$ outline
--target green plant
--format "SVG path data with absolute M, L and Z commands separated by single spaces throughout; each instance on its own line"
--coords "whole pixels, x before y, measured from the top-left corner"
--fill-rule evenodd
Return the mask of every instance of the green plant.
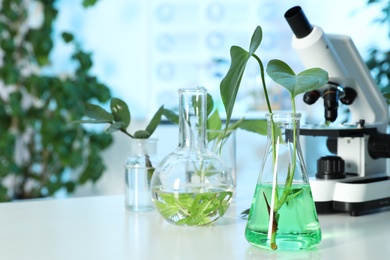
M 137 130 L 134 134 L 130 134 L 127 130 L 130 124 L 131 120 L 131 114 L 129 109 L 126 103 L 122 100 L 118 98 L 112 98 L 110 103 L 111 113 L 106 111 L 101 107 L 97 105 L 89 103 L 86 104 L 85 116 L 89 117 L 91 119 L 77 120 L 74 122 L 77 123 L 107 124 L 111 125 L 104 131 L 108 134 L 119 131 L 125 134 L 131 138 L 140 139 L 146 139 L 150 137 L 154 132 L 159 124 L 164 111 L 164 107 L 162 106 L 158 109 L 153 117 L 145 129 L 146 130 Z
M 42 70 L 50 66 L 50 56 L 53 45 L 53 24 L 58 13 L 54 0 L 38 0 L 34 3 L 41 5 L 43 19 L 40 25 L 31 27 L 28 22 L 30 6 L 21 0 L 2 0 L 0 10 L 0 45 L 1 49 L 0 84 L 0 131 L 1 135 L 0 150 L 0 201 L 50 196 L 62 189 L 72 193 L 77 186 L 91 181 L 95 183 L 101 176 L 105 168 L 100 153 L 113 142 L 110 136 L 86 130 L 79 125 L 71 124 L 72 121 L 82 116 L 86 101 L 106 102 L 111 96 L 109 89 L 89 72 L 93 64 L 90 53 L 85 52 L 69 32 L 63 32 L 62 37 L 67 44 L 72 44 L 74 50 L 70 58 L 75 66 L 74 71 L 64 75 L 44 74 Z M 94 4 L 96 0 L 83 0 L 84 8 Z
M 390 96 L 390 48 L 382 50 L 380 48 L 373 46 L 370 50 L 369 56 L 366 63 L 372 74 L 377 84 L 380 88 L 382 93 L 389 104 Z M 389 24 L 390 18 L 390 1 L 386 0 L 368 0 L 367 5 L 378 5 L 382 4 L 382 15 L 375 18 L 374 22 L 375 22 L 384 26 L 387 26 L 389 41 L 390 39 L 390 28 Z
M 218 192 L 202 192 L 195 195 L 190 193 L 181 193 L 177 194 L 173 193 L 159 193 L 158 195 L 160 199 L 155 201 L 157 207 L 164 218 L 172 220 L 174 222 L 179 225 L 192 226 L 199 226 L 211 223 L 219 216 L 223 216 L 229 207 L 229 202 L 232 195 L 232 191 L 220 191 Z M 175 221 L 178 215 L 184 217 L 176 222 Z
M 259 119 L 247 119 L 243 117 L 238 120 L 234 122 L 231 122 L 231 114 L 228 121 L 227 119 L 224 125 L 220 115 L 220 111 L 218 109 L 211 109 L 208 111 L 207 128 L 207 140 L 210 141 L 215 140 L 219 147 L 218 149 L 222 149 L 223 144 L 227 139 L 231 133 L 237 129 L 241 129 L 262 135 L 266 135 L 267 124 L 265 120 Z M 213 100 L 210 95 L 210 100 L 208 105 L 213 108 Z M 221 92 L 222 99 L 227 98 L 226 96 L 227 92 Z M 234 102 L 235 100 L 231 101 Z
M 250 43 L 249 52 L 237 46 L 232 46 L 230 51 L 231 57 L 231 65 L 226 75 L 221 82 L 220 88 L 227 117 L 227 125 L 230 121 L 235 101 L 247 63 L 252 56 L 259 65 L 262 83 L 269 114 L 273 113 L 269 99 L 266 85 L 264 67 L 262 61 L 255 53 L 259 46 L 262 40 L 262 30 L 259 25 L 254 32 Z M 328 73 L 320 68 L 316 68 L 308 69 L 296 75 L 293 70 L 284 62 L 280 60 L 271 60 L 267 65 L 266 72 L 275 82 L 281 85 L 289 91 L 292 104 L 293 113 L 296 113 L 295 98 L 298 95 L 321 87 L 327 83 L 328 79 Z M 293 157 L 292 168 L 288 171 L 285 187 L 286 193 L 279 198 L 275 195 L 273 208 L 269 207 L 269 216 L 273 216 L 272 223 L 272 227 L 271 246 L 273 250 L 277 248 L 275 237 L 278 227 L 278 211 L 282 205 L 296 196 L 296 194 L 290 194 L 291 188 L 295 170 L 295 157 Z M 274 163 L 276 156 L 276 147 L 278 140 L 274 124 L 271 124 L 271 145 L 274 147 L 272 156 Z M 296 141 L 294 137 L 294 150 L 293 154 L 296 155 Z M 273 186 L 277 185 L 274 181 Z M 294 126 L 294 131 L 297 129 Z
M 258 119 L 247 119 L 244 117 L 234 122 L 230 120 L 231 116 L 230 114 L 229 121 L 224 123 L 217 108 L 214 107 L 214 101 L 213 97 L 209 94 L 207 94 L 207 135 L 207 141 L 211 141 L 215 140 L 217 150 L 221 151 L 222 146 L 229 136 L 234 131 L 238 129 L 242 129 L 248 131 L 264 135 L 266 134 L 267 124 L 266 120 Z M 164 109 L 163 113 L 166 118 L 173 123 L 178 124 L 179 122 L 178 115 L 173 111 L 168 109 Z M 222 99 L 227 98 L 228 92 L 221 92 Z M 233 104 L 236 100 L 232 100 Z
M 152 136 L 154 132 L 159 124 L 161 120 L 162 115 L 164 111 L 164 107 L 162 106 L 158 109 L 153 117 L 149 123 L 144 130 L 138 130 L 133 134 L 129 133 L 127 130 L 131 122 L 131 114 L 129 109 L 126 103 L 122 100 L 118 98 L 112 98 L 110 102 L 111 113 L 99 106 L 91 103 L 86 104 L 85 114 L 89 119 L 76 120 L 74 123 L 80 123 L 105 124 L 109 124 L 109 126 L 104 133 L 109 134 L 118 131 L 123 133 L 131 138 L 138 139 L 146 139 Z M 149 180 L 151 180 L 154 170 L 154 165 L 152 165 L 149 154 L 145 154 L 146 165 L 151 168 L 147 170 Z

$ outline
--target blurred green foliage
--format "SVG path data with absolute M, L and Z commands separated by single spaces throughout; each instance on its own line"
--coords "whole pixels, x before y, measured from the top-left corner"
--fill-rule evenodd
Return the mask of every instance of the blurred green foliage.
M 389 46 L 387 49 L 381 49 L 376 46 L 371 47 L 366 63 L 372 74 L 377 84 L 380 88 L 382 92 L 388 103 L 390 103 L 390 1 L 388 0 L 368 0 L 367 5 L 379 5 L 381 9 L 381 13 L 375 18 L 373 22 L 378 24 L 387 28 L 388 32 L 388 42 L 387 46 Z
M 110 89 L 89 72 L 93 64 L 90 53 L 83 51 L 70 32 L 63 32 L 62 37 L 65 43 L 72 44 L 74 50 L 70 58 L 75 65 L 74 71 L 59 75 L 45 75 L 40 71 L 50 65 L 50 56 L 53 46 L 53 26 L 59 10 L 55 9 L 55 0 L 37 0 L 33 2 L 42 6 L 42 23 L 38 26 L 31 27 L 28 22 L 29 8 L 23 0 L 2 0 L 0 10 L 0 197 L 0 201 L 51 196 L 61 189 L 72 193 L 77 186 L 90 182 L 96 182 L 106 169 L 100 153 L 112 143 L 112 137 L 106 134 L 85 129 L 79 124 L 71 123 L 83 116 L 87 102 L 107 102 L 111 97 Z M 85 7 L 89 7 L 97 1 L 79 1 Z

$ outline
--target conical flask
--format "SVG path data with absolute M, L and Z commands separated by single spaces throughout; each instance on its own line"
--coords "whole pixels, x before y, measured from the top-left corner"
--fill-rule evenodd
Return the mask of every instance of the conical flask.
M 179 89 L 179 144 L 177 148 L 167 156 L 157 165 L 151 181 L 151 186 L 152 198 L 156 208 L 161 215 L 170 223 L 178 225 L 191 226 L 207 225 L 215 221 L 224 215 L 230 204 L 233 192 L 233 184 L 230 172 L 221 158 L 207 148 L 206 137 L 207 101 L 206 103 L 207 91 L 204 87 L 193 88 Z
M 315 206 L 310 187 L 307 173 L 302 154 L 299 141 L 299 126 L 300 114 L 290 113 L 273 113 L 266 115 L 268 124 L 267 144 L 255 192 L 249 214 L 245 232 L 246 239 L 254 246 L 270 249 L 291 250 L 300 250 L 310 248 L 318 244 L 321 240 L 321 230 Z

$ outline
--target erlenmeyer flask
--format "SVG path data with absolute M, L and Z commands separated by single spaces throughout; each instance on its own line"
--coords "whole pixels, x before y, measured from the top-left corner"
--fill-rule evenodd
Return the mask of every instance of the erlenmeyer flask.
M 266 151 L 263 160 L 259 177 L 251 207 L 245 232 L 246 239 L 255 246 L 272 249 L 293 250 L 299 250 L 313 247 L 321 241 L 321 231 L 316 210 L 309 183 L 308 177 L 301 150 L 299 140 L 299 124 L 300 114 L 288 113 L 274 114 L 267 114 L 268 128 Z

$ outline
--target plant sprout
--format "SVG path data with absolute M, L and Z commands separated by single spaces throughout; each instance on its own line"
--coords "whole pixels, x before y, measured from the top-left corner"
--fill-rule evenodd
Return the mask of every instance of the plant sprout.
M 265 81 L 265 75 L 263 63 L 259 57 L 255 53 L 261 43 L 262 37 L 262 30 L 259 25 L 255 30 L 250 41 L 249 52 L 237 46 L 232 46 L 230 51 L 231 59 L 231 65 L 226 75 L 221 82 L 220 88 L 222 99 L 225 107 L 227 126 L 230 121 L 235 101 L 246 66 L 252 56 L 257 62 L 259 66 L 262 85 L 264 92 L 268 110 L 271 115 L 271 142 L 273 149 L 272 158 L 275 166 L 277 146 L 279 141 L 273 121 L 272 114 L 272 109 Z M 289 91 L 291 100 L 293 113 L 296 113 L 295 97 L 300 94 L 320 88 L 328 82 L 328 73 L 322 69 L 318 68 L 313 68 L 305 70 L 297 74 L 284 62 L 280 60 L 274 59 L 267 64 L 266 72 L 271 79 L 285 88 Z M 298 193 L 290 194 L 287 188 L 280 198 L 275 193 L 273 199 L 274 203 L 270 206 L 264 194 L 264 198 L 268 208 L 268 212 L 272 222 L 271 233 L 271 249 L 277 250 L 276 239 L 276 234 L 278 227 L 278 211 L 285 203 L 298 195 Z M 294 154 L 293 159 L 292 168 L 288 170 L 287 179 L 285 184 L 285 188 L 291 187 L 294 178 L 296 157 L 296 140 L 293 138 L 293 144 Z M 276 176 L 276 170 L 274 176 L 273 186 L 277 185 Z M 294 137 L 297 132 L 294 125 Z
M 95 104 L 87 103 L 86 106 L 85 116 L 89 117 L 90 119 L 77 120 L 75 123 L 111 124 L 106 130 L 106 133 L 109 134 L 119 130 L 131 138 L 138 139 L 146 139 L 150 137 L 154 132 L 159 124 L 164 111 L 164 107 L 162 106 L 158 109 L 149 123 L 145 129 L 146 130 L 137 130 L 134 134 L 130 134 L 127 130 L 127 128 L 130 124 L 131 120 L 131 116 L 130 111 L 126 103 L 122 100 L 118 98 L 112 98 L 110 103 L 111 113 L 108 112 L 101 107 Z

